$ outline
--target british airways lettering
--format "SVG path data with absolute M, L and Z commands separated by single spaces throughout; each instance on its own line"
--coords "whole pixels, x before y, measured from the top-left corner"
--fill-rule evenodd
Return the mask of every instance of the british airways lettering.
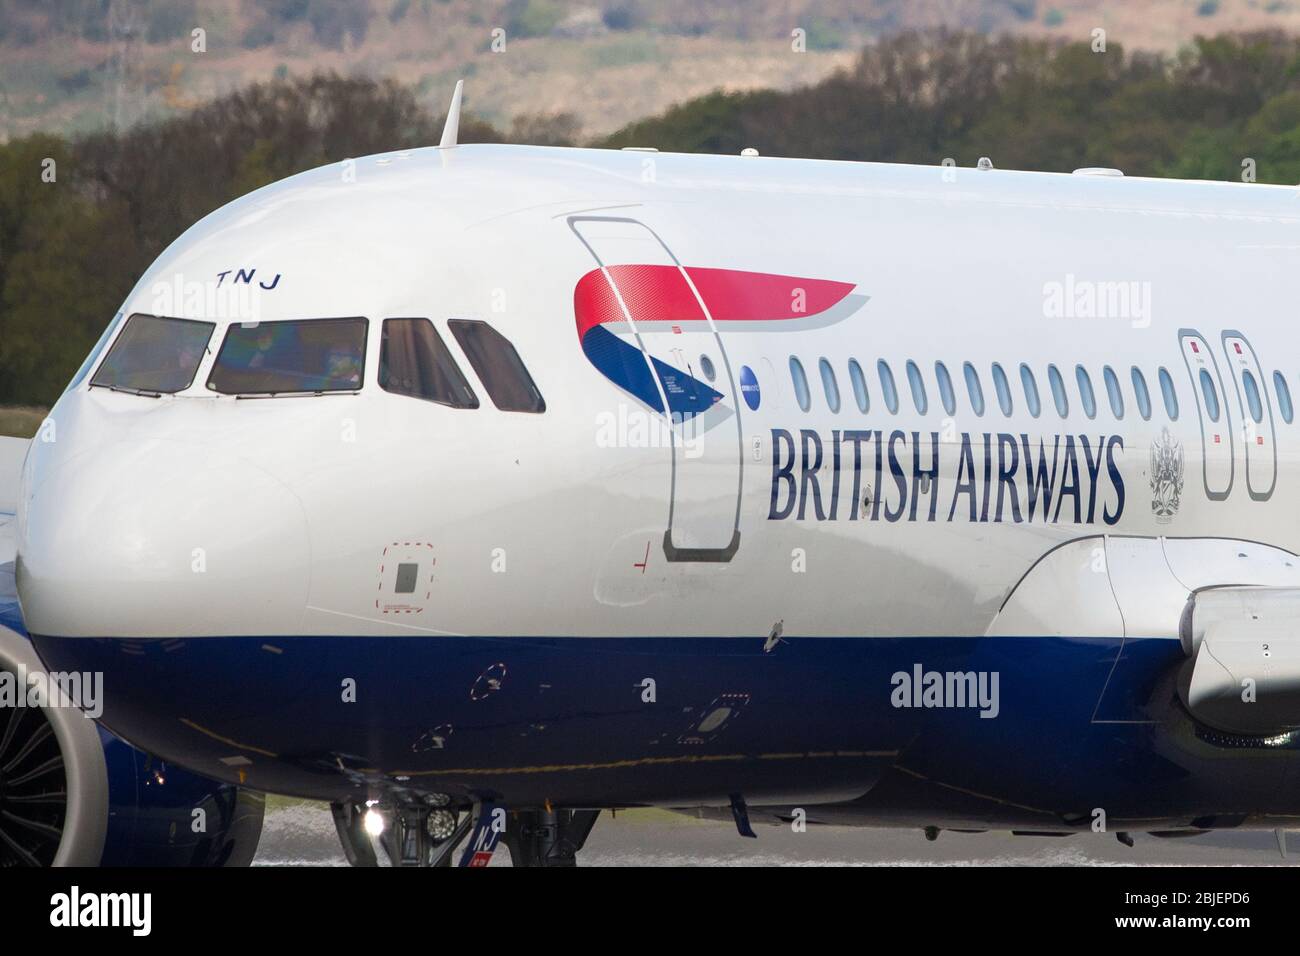
M 1124 449 L 1122 436 L 1053 435 L 1050 441 L 1005 433 L 961 433 L 959 441 L 942 442 L 938 432 L 859 430 L 832 430 L 828 438 L 813 429 L 800 429 L 797 438 L 788 430 L 773 428 L 771 494 L 768 520 L 840 520 L 1022 522 L 1093 524 L 1099 516 L 1106 525 L 1116 525 L 1124 511 L 1125 489 L 1116 454 Z M 956 456 L 955 476 L 947 486 L 942 476 L 954 472 L 941 461 L 945 455 Z M 847 506 L 841 504 L 844 491 L 852 489 Z

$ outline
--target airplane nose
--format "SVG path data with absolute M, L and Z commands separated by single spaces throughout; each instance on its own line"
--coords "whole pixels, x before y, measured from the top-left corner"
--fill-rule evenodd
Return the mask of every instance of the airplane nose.
M 307 598 L 310 551 L 305 515 L 300 500 L 284 483 L 251 461 L 186 440 L 148 439 L 81 453 L 65 461 L 47 460 L 33 477 L 21 509 L 15 578 L 26 626 L 33 635 L 68 637 L 174 637 L 249 634 L 293 633 L 300 625 Z

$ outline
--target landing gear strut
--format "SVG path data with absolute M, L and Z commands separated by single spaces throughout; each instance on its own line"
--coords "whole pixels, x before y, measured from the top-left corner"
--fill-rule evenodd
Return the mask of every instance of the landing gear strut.
M 571 867 L 576 865 L 576 855 L 583 847 L 599 815 L 600 810 L 527 810 L 510 814 L 503 840 L 510 852 L 512 865 L 518 867 Z
M 357 804 L 334 802 L 330 806 L 337 833 L 349 865 L 356 867 L 376 867 L 378 863 L 373 847 L 367 837 L 364 827 L 365 808 Z
M 467 814 L 458 820 L 454 810 L 433 807 L 421 803 L 401 806 L 392 814 L 392 825 L 386 828 L 379 840 L 394 867 L 434 867 L 449 866 L 456 845 L 469 829 L 472 815 Z

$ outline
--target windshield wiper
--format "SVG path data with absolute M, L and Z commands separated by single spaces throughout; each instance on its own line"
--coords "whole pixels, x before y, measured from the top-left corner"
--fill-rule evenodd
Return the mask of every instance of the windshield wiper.
M 333 389 L 311 390 L 311 389 L 237 393 L 234 398 L 241 399 L 271 399 L 281 397 L 300 397 L 334 395 L 341 395 L 345 394 L 354 395 L 360 394 L 361 388 L 355 389 Z
M 91 382 L 89 387 L 93 388 L 98 387 L 105 388 L 113 391 L 153 398 L 160 398 L 163 393 L 155 390 L 149 390 L 125 386 Z

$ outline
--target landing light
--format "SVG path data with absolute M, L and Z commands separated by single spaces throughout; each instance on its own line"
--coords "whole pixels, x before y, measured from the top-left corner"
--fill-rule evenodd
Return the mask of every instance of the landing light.
M 427 818 L 426 827 L 429 836 L 436 842 L 442 842 L 450 838 L 455 831 L 457 820 L 456 814 L 446 809 L 435 809 L 430 812 Z
M 363 821 L 365 830 L 367 834 L 373 837 L 379 837 L 384 832 L 385 824 L 382 814 L 374 808 L 366 810 Z

